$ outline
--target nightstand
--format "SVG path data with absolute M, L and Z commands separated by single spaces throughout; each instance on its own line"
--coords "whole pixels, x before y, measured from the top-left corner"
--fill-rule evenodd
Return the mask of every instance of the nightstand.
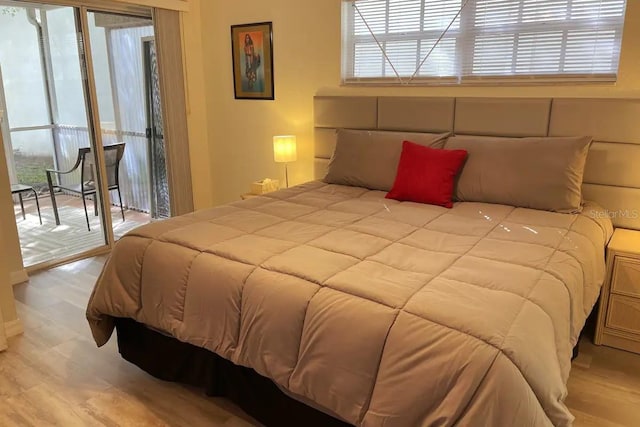
M 251 193 L 245 193 L 240 196 L 242 200 L 246 200 L 255 197 L 259 196 Z
M 621 229 L 616 229 L 607 247 L 607 274 L 601 295 L 601 299 L 594 342 L 599 345 L 601 344 L 633 352 L 640 353 L 640 231 Z

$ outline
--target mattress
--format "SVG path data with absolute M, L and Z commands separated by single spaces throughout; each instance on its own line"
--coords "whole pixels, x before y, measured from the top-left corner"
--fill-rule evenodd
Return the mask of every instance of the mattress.
M 479 203 L 457 203 L 452 209 L 384 199 L 385 192 L 315 182 L 144 226 L 127 234 L 117 243 L 96 284 L 86 312 L 97 345 L 104 345 L 112 334 L 115 318 L 129 318 L 188 343 L 203 347 L 236 364 L 249 367 L 271 380 L 292 396 L 358 426 L 511 425 L 517 420 L 519 426 L 570 426 L 573 418 L 564 404 L 572 349 L 597 298 L 605 275 L 604 250 L 613 228 L 604 210 L 587 201 L 581 213 L 573 215 Z

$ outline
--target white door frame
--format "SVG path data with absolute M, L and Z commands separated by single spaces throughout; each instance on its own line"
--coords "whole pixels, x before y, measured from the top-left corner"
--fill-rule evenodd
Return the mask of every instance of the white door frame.
M 13 149 L 11 139 L 11 135 L 8 118 L 9 112 L 7 111 L 6 100 L 4 89 L 2 70 L 1 63 L 0 66 L 0 131 L 4 144 L 5 155 L 7 160 L 7 165 L 10 183 L 15 185 L 17 182 L 17 178 L 14 161 Z

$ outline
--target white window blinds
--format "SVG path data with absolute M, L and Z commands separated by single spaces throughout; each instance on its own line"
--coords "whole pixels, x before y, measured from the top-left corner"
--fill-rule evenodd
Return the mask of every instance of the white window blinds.
M 611 81 L 616 79 L 620 54 L 626 2 L 622 0 L 353 0 L 345 0 L 343 7 L 343 78 L 346 83 L 388 81 L 408 84 L 429 82 L 458 83 L 468 81 L 537 79 L 550 81 L 575 79 Z

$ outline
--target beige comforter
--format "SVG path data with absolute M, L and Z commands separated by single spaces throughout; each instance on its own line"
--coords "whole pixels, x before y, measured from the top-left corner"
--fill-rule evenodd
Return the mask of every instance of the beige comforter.
M 459 203 L 452 209 L 386 200 L 382 192 L 316 182 L 145 226 L 119 240 L 96 285 L 86 313 L 98 346 L 107 342 L 113 330 L 113 317 L 129 317 L 194 345 L 204 347 L 237 364 L 252 368 L 291 394 L 355 425 L 393 427 L 461 425 L 501 426 L 569 426 L 573 418 L 564 404 L 571 352 L 585 320 L 597 298 L 604 275 L 604 247 L 612 232 L 611 222 L 592 212 L 597 207 L 588 203 L 580 216 L 477 203 Z

